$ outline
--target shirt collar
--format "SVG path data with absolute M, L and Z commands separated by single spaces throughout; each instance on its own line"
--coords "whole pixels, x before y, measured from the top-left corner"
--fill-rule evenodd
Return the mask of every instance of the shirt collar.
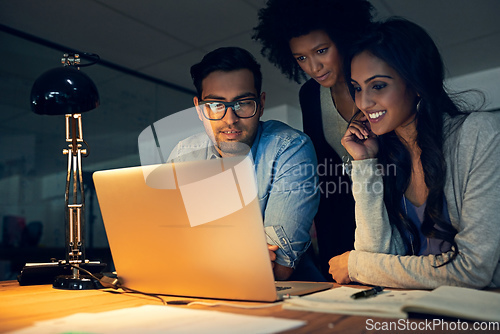
M 207 153 L 207 159 L 209 160 L 222 158 L 216 149 L 214 144 L 210 142 L 212 144 L 208 146 Z
M 257 132 L 254 141 L 252 145 L 251 150 L 252 157 L 256 157 L 256 155 L 259 144 L 263 129 L 263 122 L 261 121 L 259 121 Z

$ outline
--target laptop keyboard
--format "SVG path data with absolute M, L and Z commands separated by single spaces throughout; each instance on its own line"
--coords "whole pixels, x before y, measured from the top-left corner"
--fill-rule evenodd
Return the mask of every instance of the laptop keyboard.
M 277 286 L 276 289 L 277 291 L 281 291 L 285 290 L 290 289 L 292 288 L 289 286 Z

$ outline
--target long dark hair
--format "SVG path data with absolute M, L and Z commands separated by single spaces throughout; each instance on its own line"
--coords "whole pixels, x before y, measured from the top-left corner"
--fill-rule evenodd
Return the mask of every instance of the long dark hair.
M 262 43 L 261 54 L 280 70 L 289 79 L 298 83 L 307 78 L 290 51 L 289 41 L 293 38 L 306 35 L 315 30 L 322 30 L 327 33 L 341 55 L 345 56 L 348 46 L 355 40 L 362 36 L 371 23 L 373 7 L 368 0 L 268 0 L 265 7 L 259 10 L 259 23 L 254 29 L 253 39 Z
M 454 239 L 458 231 L 443 218 L 444 190 L 446 175 L 446 164 L 443 149 L 445 139 L 444 134 L 454 130 L 445 128 L 444 114 L 451 116 L 455 121 L 450 123 L 456 128 L 469 113 L 461 110 L 458 104 L 454 102 L 444 87 L 445 68 L 437 47 L 426 31 L 416 24 L 401 18 L 392 18 L 386 21 L 374 24 L 370 34 L 354 45 L 345 63 L 344 70 L 348 83 L 350 83 L 350 63 L 354 56 L 366 51 L 385 62 L 399 74 L 410 88 L 417 92 L 420 97 L 416 110 L 415 118 L 417 134 L 416 142 L 421 151 L 420 157 L 428 194 L 421 231 L 424 236 L 450 242 L 453 252 L 452 258 L 440 265 L 445 265 L 455 259 L 458 253 L 458 246 Z M 396 166 L 395 173 L 384 175 L 384 200 L 390 222 L 401 234 L 408 254 L 418 254 L 421 246 L 418 229 L 410 220 L 401 205 L 402 198 L 411 181 L 412 166 L 411 157 L 402 138 L 393 131 L 378 137 L 379 151 L 377 158 L 382 165 Z

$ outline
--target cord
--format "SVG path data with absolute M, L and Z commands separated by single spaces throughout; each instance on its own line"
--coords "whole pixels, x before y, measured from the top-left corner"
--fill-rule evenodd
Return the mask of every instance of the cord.
M 98 278 L 93 274 L 89 271 L 85 269 L 80 267 L 73 264 L 68 263 L 64 263 L 61 261 L 59 261 L 58 265 L 64 266 L 68 265 L 73 268 L 80 270 L 84 272 L 96 280 L 99 281 L 100 279 Z
M 63 264 L 60 260 L 59 265 L 68 265 L 71 267 L 84 272 L 100 283 L 103 288 L 109 288 L 116 289 L 120 288 L 126 293 L 135 293 L 153 297 L 159 299 L 165 306 L 167 303 L 165 300 L 156 294 L 150 293 L 145 292 L 129 288 L 122 286 L 119 279 L 103 275 L 102 279 L 97 277 L 89 271 L 73 264 Z
M 168 303 L 163 299 L 163 298 L 156 294 L 152 293 L 145 292 L 137 290 L 123 286 L 118 278 L 109 277 L 107 276 L 103 276 L 99 281 L 103 287 L 116 289 L 121 288 L 124 292 L 125 293 L 135 293 L 153 297 L 160 300 L 164 306 Z
M 100 61 L 100 56 L 96 54 L 83 52 L 78 54 L 85 56 L 83 57 L 88 58 L 92 60 L 88 63 L 84 64 L 79 64 L 76 66 L 81 67 L 85 67 L 93 65 Z
M 119 285 L 118 287 L 119 287 L 126 293 L 135 293 L 144 295 L 152 297 L 159 299 L 162 303 L 163 305 L 167 305 L 168 303 L 163 298 L 156 294 L 144 292 L 137 290 L 129 288 L 122 286 Z
M 88 157 L 90 153 L 90 147 L 88 143 L 84 140 L 82 139 L 83 142 L 86 146 L 86 154 L 82 155 L 84 157 Z
M 220 306 L 224 306 L 236 308 L 247 309 L 257 309 L 273 307 L 281 304 L 284 302 L 279 302 L 270 304 L 262 305 L 243 305 L 220 302 L 211 303 L 205 302 L 184 300 L 180 300 L 166 301 L 161 297 L 157 294 L 145 292 L 137 290 L 122 286 L 119 279 L 107 276 L 103 276 L 102 278 L 98 278 L 88 270 L 72 264 L 67 264 L 70 266 L 86 273 L 90 276 L 96 280 L 105 288 L 109 288 L 116 289 L 120 288 L 125 292 L 117 292 L 120 293 L 135 293 L 153 297 L 158 299 L 165 305 L 189 306 L 198 305 L 211 307 Z M 114 291 L 106 291 L 108 292 L 117 293 Z

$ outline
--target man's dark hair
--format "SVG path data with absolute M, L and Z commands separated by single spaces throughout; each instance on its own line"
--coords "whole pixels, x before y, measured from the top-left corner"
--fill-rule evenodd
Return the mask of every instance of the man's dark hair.
M 198 98 L 202 99 L 202 82 L 211 72 L 220 71 L 229 72 L 244 69 L 248 69 L 253 73 L 254 79 L 254 83 L 258 96 L 261 92 L 262 82 L 262 74 L 260 69 L 260 65 L 248 51 L 238 47 L 222 47 L 210 52 L 203 57 L 202 61 L 192 66 L 190 70 L 193 83 L 197 91 Z

